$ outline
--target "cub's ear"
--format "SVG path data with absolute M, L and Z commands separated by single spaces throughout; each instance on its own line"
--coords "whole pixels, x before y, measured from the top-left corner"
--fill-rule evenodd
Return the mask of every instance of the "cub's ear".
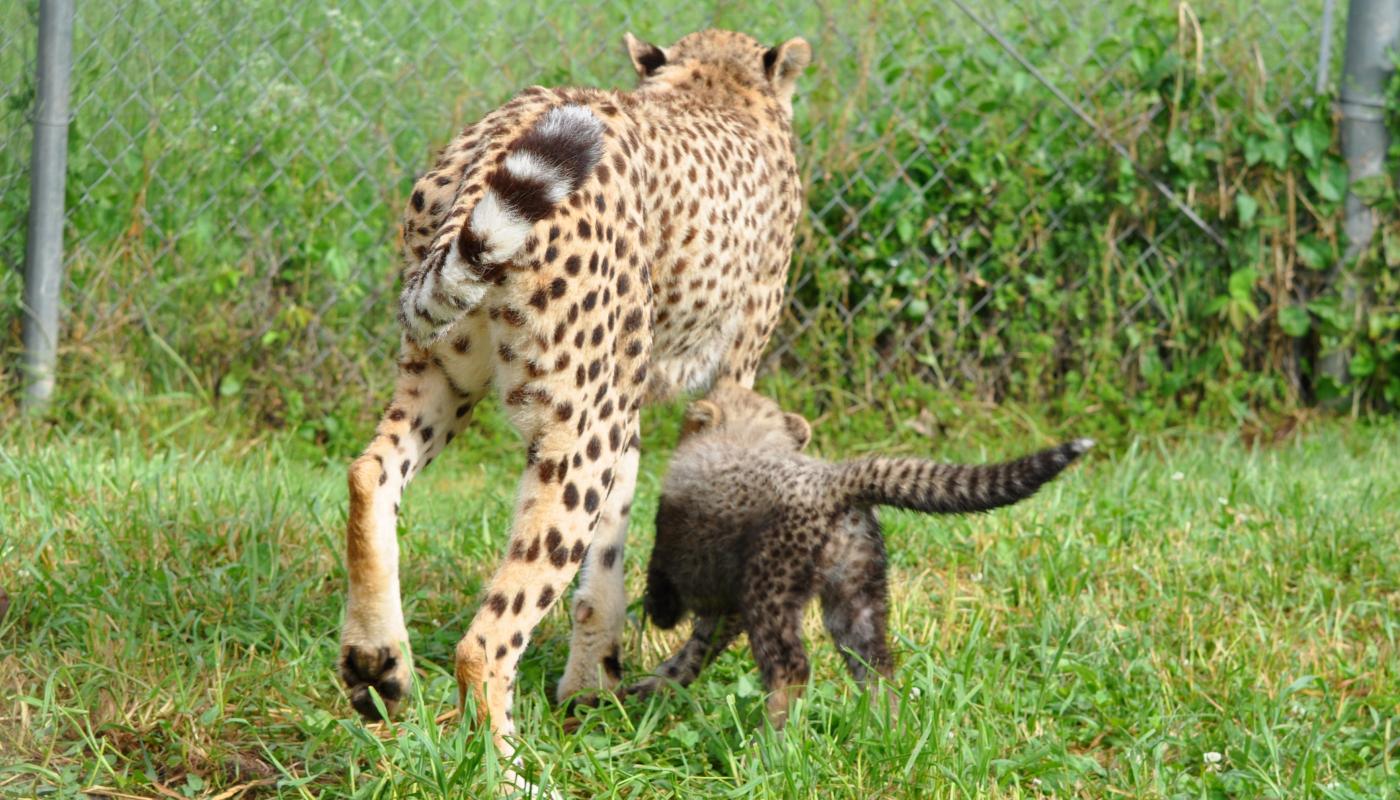
M 784 413 L 784 420 L 790 434 L 796 443 L 799 451 L 805 448 L 812 438 L 812 427 L 805 418 L 795 413 Z
M 796 37 L 766 51 L 763 61 L 765 74 L 780 96 L 790 99 L 796 80 L 811 62 L 811 47 L 802 37 Z
M 660 68 L 666 64 L 667 58 L 665 51 L 655 45 L 641 41 L 628 32 L 624 36 L 624 41 L 631 61 L 640 78 L 644 79 L 652 75 Z
M 716 427 L 723 420 L 723 413 L 717 405 L 707 400 L 699 400 L 692 403 L 687 407 L 682 425 L 681 438 Z

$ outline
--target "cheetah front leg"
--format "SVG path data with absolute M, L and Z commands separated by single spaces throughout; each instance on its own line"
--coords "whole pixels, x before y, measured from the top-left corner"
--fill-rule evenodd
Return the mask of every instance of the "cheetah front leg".
M 401 607 L 398 570 L 397 517 L 404 489 L 468 423 L 473 406 L 485 392 L 490 374 L 471 353 L 470 323 L 466 323 L 447 344 L 432 353 L 409 343 L 402 348 L 393 398 L 378 425 L 373 440 L 349 468 L 349 510 L 346 539 L 346 559 L 349 582 L 347 608 L 341 634 L 339 670 L 355 709 L 368 720 L 380 717 L 368 690 L 373 687 L 392 714 L 408 691 L 412 676 L 411 650 Z
M 615 412 L 606 422 L 595 415 L 582 417 L 577 429 L 572 416 L 553 422 L 535 435 L 532 460 L 521 480 L 506 559 L 489 582 L 482 606 L 455 651 L 459 701 L 464 704 L 469 691 L 476 700 L 478 717 L 488 720 L 497 746 L 507 758 L 514 753 L 507 739 L 515 733 L 512 705 L 517 666 L 534 628 L 565 591 L 587 554 L 610 491 L 616 483 L 633 481 L 617 472 L 626 462 L 635 470 L 636 461 L 623 459 L 623 449 L 637 433 L 636 411 L 628 411 L 626 418 Z
M 616 468 L 616 482 L 604 505 L 594 539 L 587 552 L 572 601 L 573 628 L 568 661 L 556 692 L 556 699 L 561 703 L 578 695 L 580 700 L 589 701 L 592 690 L 615 687 L 621 678 L 620 646 L 627 605 L 625 592 L 623 558 L 640 454 L 640 439 L 635 436 L 627 443 Z

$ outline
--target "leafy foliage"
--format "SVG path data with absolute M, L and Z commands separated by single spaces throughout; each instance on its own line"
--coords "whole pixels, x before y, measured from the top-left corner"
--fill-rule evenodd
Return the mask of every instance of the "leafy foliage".
M 1329 97 L 1315 97 L 1292 76 L 1260 73 L 1257 19 L 1226 0 L 1177 5 L 1135 0 L 1114 4 L 1113 36 L 1081 30 L 1087 2 L 1036 16 L 1000 6 L 982 12 L 1095 121 L 1089 127 L 967 19 L 928 4 L 849 2 L 836 8 L 657 11 L 639 1 L 619 4 L 634 26 L 662 40 L 707 23 L 750 29 L 769 39 L 806 31 L 819 57 L 796 106 L 811 215 L 799 235 L 789 317 L 777 337 L 778 364 L 824 396 L 877 400 L 883 377 L 920 381 L 962 397 L 1051 403 L 1067 415 L 1088 411 L 1149 426 L 1200 413 L 1241 419 L 1346 395 L 1359 407 L 1389 409 L 1398 403 L 1396 234 L 1389 222 L 1366 253 L 1345 264 L 1341 216 L 1347 184 Z M 450 131 L 528 82 L 617 84 L 628 74 L 611 32 L 596 30 L 596 13 L 560 7 L 555 28 L 529 25 L 527 9 L 502 6 L 493 30 L 439 38 L 432 59 L 412 59 L 408 44 L 458 25 L 452 4 L 341 9 L 259 2 L 225 9 L 171 7 L 152 20 L 129 8 L 108 25 L 95 5 L 81 11 L 75 85 L 80 98 L 71 132 L 69 257 L 59 416 L 119 420 L 153 398 L 186 398 L 245 407 L 263 424 L 295 429 L 309 441 L 349 448 L 385 394 L 396 337 L 392 315 L 395 217 L 413 176 Z M 17 344 L 20 319 L 19 235 L 1 238 L 0 324 Z M 0 231 L 23 231 L 27 185 L 0 183 Z M 4 127 L 22 129 L 33 86 L 21 80 L 5 96 Z M 1396 195 L 1386 184 L 1359 188 L 1391 222 Z M 0 23 L 16 29 L 33 24 L 33 3 L 0 9 Z M 1166 187 L 1219 235 L 1222 248 L 1188 219 L 1157 187 Z M 19 378 L 13 349 L 0 365 L 0 383 L 10 404 Z M 1318 368 L 1326 357 L 1345 357 L 1349 382 L 1336 386 Z M 0 175 L 25 174 L 23 146 L 0 152 Z M 521 52 L 547 67 L 502 72 Z M 0 64 L 27 75 L 19 50 L 5 50 Z M 1269 24 L 1306 25 L 1306 17 L 1279 13 Z M 1275 28 L 1284 42 L 1304 35 Z
M 1130 159 L 1029 85 L 1029 78 L 1000 52 L 973 52 L 983 79 L 950 81 L 937 61 L 923 66 L 913 84 L 932 86 L 931 103 L 900 105 L 878 124 L 896 130 L 885 172 L 865 167 L 858 182 L 820 174 L 812 192 L 812 208 L 824 210 L 806 245 L 823 255 L 795 295 L 817 333 L 788 362 L 795 369 L 822 363 L 824 379 L 840 382 L 864 343 L 878 342 L 876 356 L 950 388 L 966 387 L 981 396 L 1051 401 L 1069 410 L 1090 407 L 1142 420 L 1199 411 L 1244 418 L 1349 394 L 1359 405 L 1392 409 L 1396 403 L 1395 283 L 1386 245 L 1395 235 L 1391 225 L 1361 257 L 1345 263 L 1341 221 L 1348 180 L 1330 100 L 1229 68 L 1232 53 L 1211 54 L 1223 63 L 1212 69 L 1189 34 L 1189 20 L 1169 4 L 1132 4 L 1120 38 L 1095 45 L 1096 64 L 1130 63 L 1114 105 L 1091 110 L 1097 125 L 1132 155 Z M 1348 384 L 1336 385 L 1319 372 L 1320 361 L 1338 352 L 1351 354 Z M 846 349 L 832 348 L 826 332 L 862 306 L 882 311 L 856 316 Z M 1382 219 L 1396 219 L 1389 184 L 1364 194 Z M 1211 232 L 1199 230 L 1155 182 L 1198 213 Z M 1109 77 L 1089 70 L 1070 81 L 1082 85 Z M 1032 63 L 1054 63 L 1055 51 L 1029 53 Z M 1369 287 L 1357 302 L 1348 301 L 1348 283 Z M 833 241 L 855 227 L 856 245 Z M 1045 38 L 1052 45 L 1074 36 L 1067 30 Z M 1223 11 L 1196 24 L 1221 26 Z M 1057 21 L 1037 20 L 1041 32 Z

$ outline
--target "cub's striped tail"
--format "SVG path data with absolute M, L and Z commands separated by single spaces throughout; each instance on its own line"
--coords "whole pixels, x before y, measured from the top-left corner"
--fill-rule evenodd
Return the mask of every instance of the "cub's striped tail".
M 932 513 L 955 513 L 984 511 L 1015 503 L 1032 495 L 1095 444 L 1091 439 L 1079 439 L 1014 460 L 990 465 L 944 464 L 922 459 L 876 457 L 839 464 L 841 483 L 850 501 L 870 505 L 885 505 Z
M 415 280 L 405 287 L 400 300 L 400 320 L 410 337 L 425 346 L 440 336 L 465 313 L 479 304 L 502 265 L 511 261 L 523 247 L 535 224 L 583 184 L 603 155 L 603 125 L 589 108 L 577 104 L 552 108 L 526 133 L 507 147 L 505 159 L 485 179 L 486 190 L 446 252 L 432 253 Z M 454 209 L 448 220 L 461 214 Z

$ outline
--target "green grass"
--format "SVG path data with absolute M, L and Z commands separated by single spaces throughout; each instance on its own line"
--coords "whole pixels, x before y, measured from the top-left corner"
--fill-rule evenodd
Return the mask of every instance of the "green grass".
M 1108 443 L 1035 499 L 994 514 L 953 519 L 886 513 L 903 712 L 892 724 L 849 683 L 811 615 L 809 640 L 815 663 L 812 689 L 783 739 L 763 732 L 761 690 L 746 647 L 734 648 L 688 692 L 643 705 L 594 709 L 572 735 L 548 698 L 566 657 L 567 624 L 557 610 L 544 622 L 524 662 L 517 708 L 529 772 L 577 797 L 1396 797 L 1400 781 L 1400 427 L 1316 421 L 1275 447 L 1248 450 L 1233 436 L 1190 431 Z M 333 674 L 345 578 L 339 555 L 345 506 L 343 463 L 284 433 L 250 440 L 227 421 L 173 401 L 124 430 L 5 428 L 0 438 L 0 577 L 13 602 L 0 627 L 0 795 L 69 797 L 94 786 L 129 795 L 214 796 L 254 781 L 260 796 L 485 797 L 495 765 L 482 737 L 452 721 L 433 721 L 456 702 L 450 657 L 507 532 L 511 480 L 523 457 L 494 413 L 409 489 L 403 524 L 405 602 L 419 665 L 419 695 L 401 723 L 368 728 L 354 719 Z M 1045 427 L 1034 414 L 965 409 L 941 435 L 937 419 L 890 426 L 889 418 L 918 420 L 916 402 L 819 421 L 816 448 L 827 456 L 880 450 L 979 460 L 1024 450 L 1073 431 Z M 674 435 L 675 408 L 651 413 L 633 543 L 626 560 L 630 596 L 639 595 L 659 479 Z M 657 662 L 675 638 L 631 625 L 623 662 L 633 673 Z

